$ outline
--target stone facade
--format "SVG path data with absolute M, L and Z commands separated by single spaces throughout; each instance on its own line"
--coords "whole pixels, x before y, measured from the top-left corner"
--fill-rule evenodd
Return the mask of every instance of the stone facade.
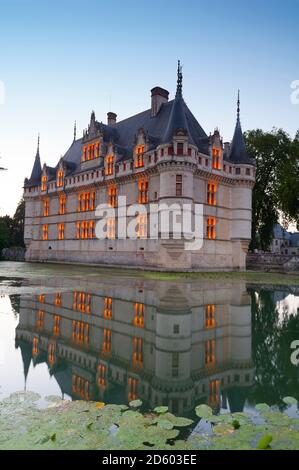
M 173 271 L 204 270 L 244 270 L 247 250 L 251 234 L 251 196 L 255 178 L 255 166 L 246 153 L 239 117 L 239 101 L 237 122 L 232 144 L 224 144 L 217 129 L 213 135 L 207 136 L 190 111 L 182 97 L 182 74 L 179 66 L 177 92 L 174 100 L 168 102 L 168 92 L 159 87 L 153 88 L 151 109 L 117 123 L 115 113 L 108 113 L 108 125 L 99 123 L 92 112 L 90 123 L 82 138 L 74 140 L 69 149 L 54 169 L 45 165 L 41 169 L 39 147 L 30 179 L 25 179 L 24 196 L 26 204 L 25 217 L 25 227 L 26 261 L 69 262 L 105 265 L 130 266 Z M 204 242 L 201 250 L 189 251 L 184 249 L 184 239 L 163 239 L 160 232 L 157 239 L 146 238 L 137 233 L 135 239 L 121 239 L 113 234 L 105 239 L 96 238 L 94 232 L 96 222 L 95 209 L 99 204 L 108 203 L 114 207 L 113 196 L 126 196 L 126 206 L 142 202 L 148 207 L 149 203 L 191 204 L 193 212 L 195 204 L 203 204 L 204 229 Z

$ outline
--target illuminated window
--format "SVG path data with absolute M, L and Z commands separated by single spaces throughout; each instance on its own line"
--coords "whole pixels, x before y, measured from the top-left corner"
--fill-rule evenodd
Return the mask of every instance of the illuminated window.
M 95 158 L 99 158 L 100 156 L 100 142 L 98 141 L 95 146 L 96 146 L 96 151 Z
M 212 153 L 212 168 L 215 169 L 219 170 L 221 169 L 221 165 L 220 161 L 221 157 L 220 152 L 221 152 L 220 148 L 213 148 Z
M 137 337 L 133 338 L 133 365 L 136 367 L 142 367 L 143 363 L 143 340 L 140 338 L 135 338 Z
M 215 218 L 211 217 L 210 216 L 207 220 L 207 238 L 210 239 L 215 239 L 216 237 L 216 222 Z
M 113 318 L 112 317 L 112 311 L 113 299 L 110 297 L 105 297 L 104 302 L 104 318 L 109 319 Z
M 49 199 L 45 199 L 43 202 L 43 216 L 49 216 L 49 206 L 50 202 Z
M 80 321 L 75 321 L 75 319 L 72 323 L 72 339 L 75 343 L 83 345 L 88 345 L 89 343 L 89 326 L 86 322 Z
M 57 315 L 54 315 L 54 321 L 53 332 L 54 336 L 59 336 L 60 334 L 60 330 L 61 316 Z
M 61 188 L 62 185 L 63 187 L 64 174 L 62 170 L 59 170 L 57 173 L 57 187 L 60 188 Z
M 78 209 L 77 207 L 78 212 L 84 212 L 92 210 L 96 209 L 95 208 L 95 193 L 94 191 L 92 192 L 88 192 L 79 194 L 78 197 Z
M 98 381 L 97 379 L 98 387 L 101 388 L 102 388 L 106 386 L 106 366 L 103 364 L 99 364 L 98 369 Z
M 137 221 L 137 237 L 140 238 L 146 238 L 147 236 L 147 214 L 138 214 Z
M 91 239 L 95 238 L 95 225 L 94 221 L 89 221 L 89 238 Z
M 108 202 L 110 206 L 114 208 L 117 207 L 117 190 L 116 186 L 109 186 L 108 189 Z
M 95 236 L 95 225 L 94 221 L 84 221 L 82 222 L 77 222 L 76 225 L 76 238 L 79 239 L 93 239 Z
M 176 195 L 177 197 L 181 197 L 182 195 L 182 175 L 176 175 Z
M 113 173 L 114 159 L 113 155 L 107 155 L 106 160 L 106 165 L 105 174 L 108 175 L 112 175 Z
M 79 239 L 81 238 L 80 226 L 80 222 L 77 222 L 76 225 L 76 238 Z
M 105 328 L 103 333 L 104 337 L 103 344 L 103 352 L 106 353 L 110 353 L 111 351 L 111 330 Z
M 135 150 L 136 154 L 135 165 L 136 168 L 139 168 L 144 166 L 144 156 L 145 146 L 143 145 L 138 145 Z
M 36 327 L 39 331 L 43 330 L 44 326 L 44 320 L 45 312 L 42 310 L 38 310 L 37 312 L 36 323 Z
M 59 213 L 60 215 L 64 215 L 65 214 L 66 206 L 66 195 L 60 195 L 59 200 Z
M 47 177 L 45 174 L 43 177 L 42 175 L 41 182 L 41 189 L 42 191 L 46 191 L 47 187 Z
M 83 162 L 86 161 L 87 157 L 87 148 L 85 145 L 82 149 L 82 160 Z
M 32 354 L 33 356 L 37 356 L 39 352 L 39 338 L 35 337 L 34 336 L 33 341 Z
M 113 217 L 107 219 L 107 238 L 110 239 L 115 239 L 115 218 Z
M 216 195 L 217 187 L 216 183 L 210 182 L 208 182 L 207 187 L 207 201 L 209 205 L 216 205 Z
M 207 366 L 210 365 L 214 365 L 215 363 L 215 340 L 207 340 L 205 343 L 205 363 Z
M 64 223 L 59 223 L 58 226 L 58 238 L 59 240 L 63 240 L 65 237 L 65 227 Z
M 44 303 L 45 301 L 45 294 L 40 294 L 39 297 L 39 302 Z
M 209 304 L 205 306 L 205 327 L 208 328 L 214 328 L 215 326 L 215 305 L 213 304 Z
M 44 224 L 43 227 L 42 232 L 42 236 L 43 240 L 48 240 L 48 224 Z
M 140 179 L 138 182 L 138 203 L 142 204 L 144 203 L 148 203 L 149 198 L 148 195 L 149 184 L 147 179 Z
M 141 328 L 144 328 L 144 314 L 145 308 L 144 304 L 140 303 L 135 303 L 135 312 L 134 321 L 134 325 Z
M 138 383 L 138 379 L 131 377 L 129 377 L 128 380 L 128 400 L 129 402 L 137 399 L 137 393 Z
M 210 381 L 209 388 L 209 405 L 213 408 L 217 407 L 219 405 L 220 399 L 220 380 L 216 380 L 218 379 Z
M 80 397 L 85 400 L 89 400 L 90 398 L 90 383 L 88 380 L 81 377 L 76 374 L 72 374 L 72 393 Z

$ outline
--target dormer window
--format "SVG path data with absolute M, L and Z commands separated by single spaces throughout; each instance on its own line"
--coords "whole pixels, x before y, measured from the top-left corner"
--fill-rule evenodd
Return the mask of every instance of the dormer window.
M 57 187 L 62 187 L 64 182 L 64 174 L 63 170 L 59 170 L 57 174 Z
M 135 150 L 136 155 L 135 166 L 137 168 L 143 167 L 144 165 L 144 156 L 145 146 L 143 145 L 138 145 Z
M 99 141 L 91 143 L 87 146 L 83 146 L 82 149 L 82 154 L 81 161 L 83 162 L 95 159 L 100 157 L 100 141 Z
M 45 175 L 43 175 L 41 179 L 41 189 L 42 191 L 46 191 L 47 189 L 47 176 Z
M 212 168 L 215 169 L 220 170 L 221 168 L 221 149 L 219 148 L 213 148 L 212 153 Z
M 107 155 L 106 160 L 106 169 L 105 174 L 108 175 L 112 175 L 113 173 L 114 159 L 113 155 Z

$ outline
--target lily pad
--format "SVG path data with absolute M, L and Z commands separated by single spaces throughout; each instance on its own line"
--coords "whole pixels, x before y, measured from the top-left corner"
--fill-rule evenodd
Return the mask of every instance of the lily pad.
M 292 397 L 288 396 L 287 396 L 283 398 L 283 402 L 288 405 L 296 405 L 298 403 L 296 399 Z
M 166 406 L 161 406 L 154 408 L 154 410 L 153 411 L 158 414 L 163 414 L 167 412 L 168 411 L 168 407 Z
M 198 405 L 195 409 L 196 414 L 198 417 L 206 419 L 207 418 L 212 416 L 213 414 L 213 413 L 212 409 L 208 406 L 204 404 L 200 404 L 202 405 Z

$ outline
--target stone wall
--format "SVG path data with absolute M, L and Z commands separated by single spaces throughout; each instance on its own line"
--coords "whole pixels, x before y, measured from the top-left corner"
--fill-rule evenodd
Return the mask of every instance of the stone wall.
M 24 261 L 25 259 L 25 248 L 21 247 L 12 247 L 10 248 L 4 248 L 2 251 L 2 259 L 12 261 Z
M 247 256 L 247 269 L 253 270 L 268 271 L 299 271 L 299 255 L 283 255 L 275 253 L 249 253 Z

